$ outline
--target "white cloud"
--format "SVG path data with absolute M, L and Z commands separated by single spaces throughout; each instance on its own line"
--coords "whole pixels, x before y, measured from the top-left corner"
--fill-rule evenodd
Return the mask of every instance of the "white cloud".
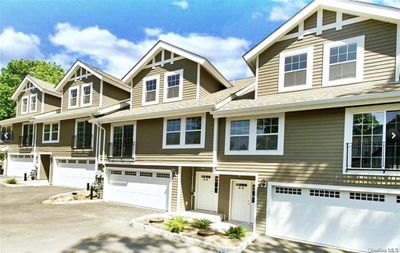
M 184 10 L 188 9 L 189 5 L 188 1 L 186 0 L 180 0 L 172 2 L 172 4 Z
M 6 66 L 9 61 L 13 59 L 37 59 L 43 57 L 39 47 L 40 45 L 40 41 L 39 37 L 33 34 L 27 34 L 20 32 L 15 31 L 13 28 L 5 28 L 0 35 L 0 67 Z
M 61 23 L 56 25 L 56 32 L 48 37 L 54 45 L 62 47 L 63 53 L 54 55 L 52 59 L 59 60 L 64 63 L 68 60 L 68 55 L 72 58 L 87 58 L 97 63 L 97 65 L 106 71 L 121 78 L 156 42 L 160 39 L 188 50 L 208 58 L 227 78 L 236 78 L 250 75 L 249 69 L 241 57 L 244 52 L 248 50 L 250 43 L 246 40 L 233 37 L 228 37 L 224 38 L 215 36 L 204 35 L 193 33 L 187 35 L 183 35 L 171 32 L 164 33 L 160 30 L 158 35 L 153 31 L 152 36 L 140 41 L 134 42 L 119 38 L 107 30 L 100 28 L 96 26 L 92 27 L 81 28 L 73 26 L 67 23 Z M 149 30 L 144 32 L 149 36 Z
M 145 28 L 144 31 L 146 35 L 146 36 L 151 37 L 157 36 L 161 34 L 162 30 L 161 28 Z

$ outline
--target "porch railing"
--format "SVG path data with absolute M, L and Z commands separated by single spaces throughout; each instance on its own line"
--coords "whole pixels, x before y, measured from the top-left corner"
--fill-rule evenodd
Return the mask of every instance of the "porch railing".
M 73 135 L 72 138 L 71 142 L 71 146 L 72 150 L 87 150 L 92 149 L 93 135 Z
M 346 171 L 363 171 L 382 172 L 391 171 L 400 172 L 400 144 L 394 143 L 374 143 L 360 144 L 346 143 Z
M 31 147 L 33 147 L 33 142 L 34 136 L 32 135 L 24 135 L 19 137 L 19 146 L 22 147 L 26 148 Z

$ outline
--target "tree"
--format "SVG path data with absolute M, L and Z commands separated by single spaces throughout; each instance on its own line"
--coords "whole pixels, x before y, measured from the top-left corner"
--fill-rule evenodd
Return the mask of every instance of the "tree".
M 13 94 L 27 74 L 31 75 L 37 78 L 50 83 L 57 84 L 61 80 L 64 75 L 64 71 L 62 67 L 53 63 L 44 61 L 36 60 L 26 60 L 23 59 L 19 60 L 14 60 L 10 61 L 6 67 L 1 69 L 0 78 L 0 120 L 1 120 L 15 116 L 15 111 L 16 103 L 11 98 Z

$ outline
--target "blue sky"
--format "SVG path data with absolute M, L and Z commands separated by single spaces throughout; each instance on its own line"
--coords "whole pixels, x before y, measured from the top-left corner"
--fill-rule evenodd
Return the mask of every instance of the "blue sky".
M 224 75 L 231 79 L 249 76 L 250 72 L 241 57 L 244 53 L 270 33 L 293 14 L 310 1 L 307 0 L 180 0 L 70 0 L 0 0 L 0 67 L 5 66 L 10 59 L 21 58 L 53 60 L 67 69 L 78 57 L 118 77 L 122 77 L 159 38 L 209 58 Z M 376 0 L 376 2 L 394 6 L 400 6 L 400 0 Z

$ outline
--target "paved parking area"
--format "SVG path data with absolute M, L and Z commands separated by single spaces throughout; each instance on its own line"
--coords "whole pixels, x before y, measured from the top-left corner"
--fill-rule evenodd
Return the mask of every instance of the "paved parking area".
M 153 211 L 149 210 L 106 203 L 101 203 L 70 205 L 45 205 L 40 202 L 55 194 L 71 191 L 72 189 L 56 187 L 25 187 L 13 188 L 0 186 L 0 252 L 14 253 L 39 252 L 88 253 L 103 252 L 107 253 L 132 252 L 138 253 L 151 252 L 172 252 L 176 253 L 191 252 L 195 253 L 210 252 L 201 248 L 195 247 L 185 244 L 168 240 L 163 237 L 130 228 L 129 223 L 132 218 L 152 213 Z M 337 253 L 341 251 L 270 238 L 262 237 L 249 247 L 245 252 L 306 252 Z

